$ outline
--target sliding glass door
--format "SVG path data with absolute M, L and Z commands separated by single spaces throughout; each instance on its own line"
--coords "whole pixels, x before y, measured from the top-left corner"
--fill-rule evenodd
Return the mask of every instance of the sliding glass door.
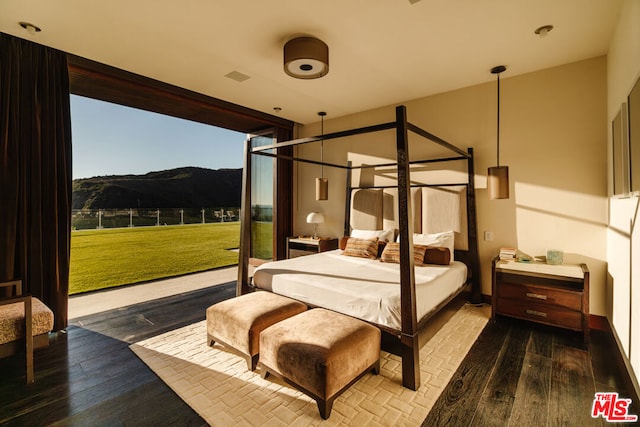
M 251 164 L 251 248 L 250 257 L 267 260 L 273 259 L 274 241 L 274 197 L 275 193 L 274 188 L 274 158 L 254 154 Z M 273 134 L 268 134 L 252 136 L 249 143 L 252 148 L 260 146 L 272 144 L 274 139 Z

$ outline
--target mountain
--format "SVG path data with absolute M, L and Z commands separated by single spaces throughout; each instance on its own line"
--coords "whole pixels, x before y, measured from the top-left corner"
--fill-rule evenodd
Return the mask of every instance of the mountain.
M 169 170 L 148 173 L 144 175 L 124 175 L 104 176 L 73 180 L 72 188 L 73 192 L 72 209 L 171 208 L 234 207 L 240 207 L 241 193 L 242 169 L 221 169 L 215 170 L 193 167 L 185 167 Z

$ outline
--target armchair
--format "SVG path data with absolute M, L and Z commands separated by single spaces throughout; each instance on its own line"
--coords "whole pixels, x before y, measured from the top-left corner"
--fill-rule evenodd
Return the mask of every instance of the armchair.
M 22 293 L 22 280 L 17 280 L 8 282 L 0 283 L 0 287 L 14 288 L 12 297 L 0 299 L 0 359 L 19 352 L 24 345 L 26 362 L 26 383 L 34 383 L 33 350 L 48 346 L 48 334 L 53 328 L 54 313 L 37 298 Z

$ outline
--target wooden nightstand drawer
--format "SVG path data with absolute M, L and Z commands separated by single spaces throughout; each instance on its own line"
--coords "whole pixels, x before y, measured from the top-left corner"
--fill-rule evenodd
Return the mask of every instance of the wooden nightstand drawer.
M 560 306 L 572 310 L 581 311 L 582 307 L 582 293 L 561 290 L 533 285 L 523 284 L 503 283 L 498 287 L 498 297 L 514 299 L 524 302 L 533 302 L 547 305 Z
M 515 300 L 503 298 L 498 298 L 498 302 L 497 313 L 526 320 L 530 320 L 538 322 L 580 331 L 583 327 L 582 322 L 582 314 L 580 311 L 570 310 L 565 308 L 532 302 Z

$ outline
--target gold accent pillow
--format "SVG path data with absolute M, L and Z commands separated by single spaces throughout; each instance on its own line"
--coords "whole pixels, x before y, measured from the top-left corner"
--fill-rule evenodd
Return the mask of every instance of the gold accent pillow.
M 378 238 L 370 239 L 366 239 L 352 238 L 350 237 L 347 241 L 343 254 L 348 256 L 368 258 L 375 259 L 378 253 Z
M 400 252 L 399 243 L 392 242 L 386 244 L 381 256 L 381 262 L 400 263 Z M 427 246 L 423 245 L 414 245 L 413 248 L 414 265 L 419 266 L 424 265 L 424 260 Z

